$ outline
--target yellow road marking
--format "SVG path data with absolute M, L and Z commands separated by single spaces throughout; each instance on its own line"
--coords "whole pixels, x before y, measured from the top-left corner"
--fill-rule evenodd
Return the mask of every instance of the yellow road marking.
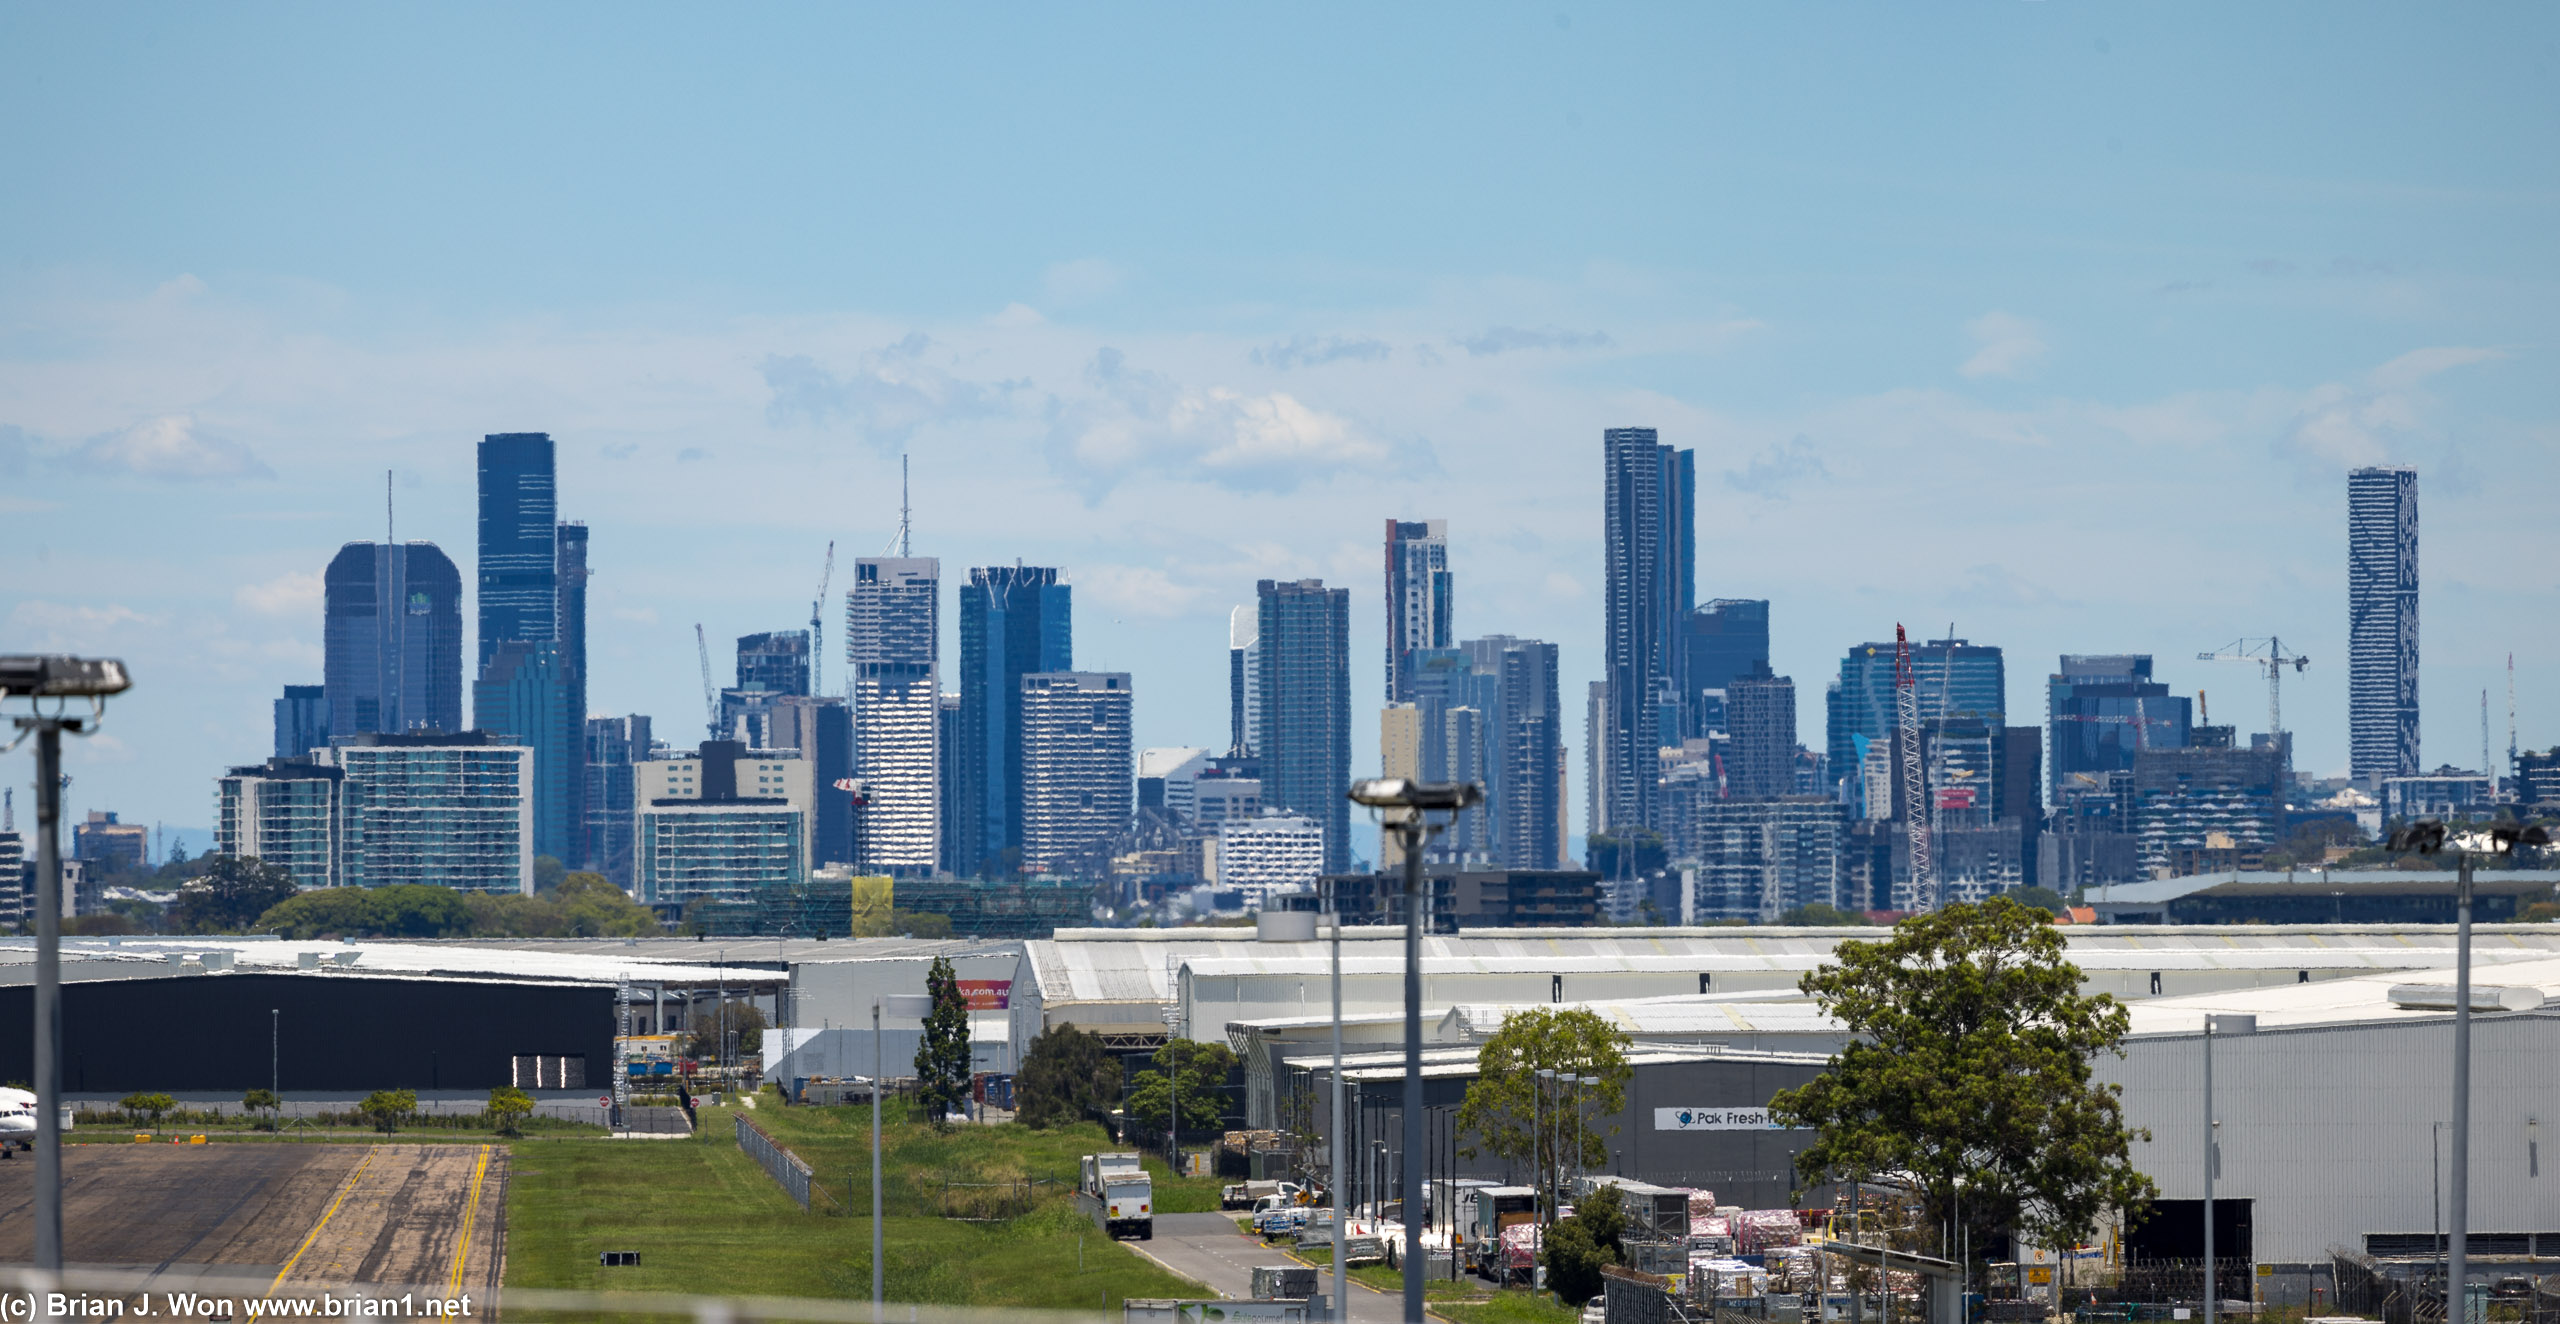
M 309 1250 L 353 1190 L 378 1150 L 369 1150 L 345 1180 L 337 1194 L 283 1267 L 266 1293 L 270 1297 L 280 1288 L 304 1255 Z
M 492 1147 L 484 1144 L 480 1150 L 469 1189 L 460 1232 L 449 1278 L 448 1297 L 460 1296 L 474 1223 Z

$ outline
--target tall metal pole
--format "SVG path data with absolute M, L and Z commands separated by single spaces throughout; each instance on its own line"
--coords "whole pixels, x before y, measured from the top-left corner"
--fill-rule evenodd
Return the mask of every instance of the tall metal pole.
M 2473 860 L 2469 850 L 2458 854 L 2457 928 L 2458 935 L 2449 1192 L 2450 1232 L 2448 1258 L 2446 1324 L 2469 1324 L 2466 1310 L 2468 1153 L 2470 1122 L 2471 992 L 2471 931 L 2473 904 Z
M 874 1324 L 879 1324 L 883 1308 L 885 1280 L 884 1243 L 882 1220 L 882 1141 L 881 1120 L 885 1063 L 885 1055 L 882 1047 L 881 1004 L 875 996 L 873 1011 L 875 1047 L 875 1071 L 873 1079 L 872 1110 L 872 1296 Z
M 60 1106 L 60 935 L 61 861 L 59 844 L 61 731 L 67 723 L 59 719 L 36 718 L 36 739 L 38 858 L 36 990 L 34 998 L 33 1061 L 38 1102 L 34 1220 L 34 1252 L 37 1269 L 57 1274 L 63 1265 L 59 1112 Z
M 2214 1324 L 2217 1306 L 2215 1277 L 2214 1198 L 2215 1121 L 2213 1100 L 2212 1053 L 2214 1019 L 2209 1011 L 2204 1018 L 2203 1049 L 2204 1056 L 2203 1233 L 2204 1267 L 2203 1324 Z
M 1346 1175 L 1342 1023 L 1341 922 L 1338 885 L 1327 884 L 1333 921 L 1331 952 L 1332 1042 L 1331 1106 L 1328 1118 L 1331 1148 L 1328 1186 L 1332 1211 L 1333 1235 L 1332 1263 L 1334 1282 L 1332 1318 L 1340 1322 L 1348 1319 L 1346 1270 L 1343 1261 L 1345 1246 L 1345 1213 L 1343 1197 Z
M 276 1094 L 280 1101 L 280 1008 L 271 1010 L 271 1093 Z
M 1421 890 L 1421 854 L 1426 835 L 1421 809 L 1409 809 L 1407 821 L 1398 825 L 1404 844 L 1406 912 L 1405 959 L 1405 1073 L 1403 1099 L 1402 1219 L 1406 1236 L 1404 1271 L 1404 1317 L 1406 1324 L 1424 1324 L 1424 1266 L 1420 1233 L 1421 1194 L 1419 1157 L 1424 1147 L 1423 1089 L 1421 1059 L 1421 997 L 1420 939 L 1423 905 Z

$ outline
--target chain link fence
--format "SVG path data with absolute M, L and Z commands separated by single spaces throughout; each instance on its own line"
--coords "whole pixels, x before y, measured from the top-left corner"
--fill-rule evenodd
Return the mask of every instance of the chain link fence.
M 743 1116 L 734 1117 L 738 1146 L 758 1163 L 805 1211 L 811 1208 L 812 1167 Z

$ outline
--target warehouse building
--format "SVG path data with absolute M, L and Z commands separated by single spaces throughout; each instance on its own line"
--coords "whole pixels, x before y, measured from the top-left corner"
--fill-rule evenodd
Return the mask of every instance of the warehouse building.
M 2154 1218 L 2128 1232 L 2129 1253 L 2199 1254 L 2205 1161 L 2204 1018 L 2221 1016 L 2213 1042 L 2213 1115 L 2218 1121 L 2217 1254 L 2277 1267 L 2271 1276 L 2289 1278 L 2338 1249 L 2381 1256 L 2433 1254 L 2442 1217 L 2438 1200 L 2451 1147 L 2438 1128 L 2451 1117 L 2452 971 L 2440 968 L 2421 975 L 2383 974 L 2305 985 L 2164 999 L 2132 1006 L 2133 1032 L 2123 1060 L 2100 1059 L 2099 1078 L 2122 1086 L 2126 1123 L 2152 1133 L 2132 1150 L 2134 1162 L 2161 1188 Z M 2474 1015 L 2469 1252 L 2484 1278 L 2517 1271 L 2495 1262 L 2560 1249 L 2560 1173 L 2541 1149 L 2541 1123 L 2560 1117 L 2560 958 L 2476 967 L 2474 996 L 2512 1009 Z

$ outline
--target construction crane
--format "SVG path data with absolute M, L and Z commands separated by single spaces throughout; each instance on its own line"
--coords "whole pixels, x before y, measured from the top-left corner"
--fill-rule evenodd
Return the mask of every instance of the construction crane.
M 1925 808 L 1924 776 L 1919 745 L 1918 701 L 1910 647 L 1903 627 L 1897 622 L 1895 674 L 1896 703 L 1904 785 L 1902 799 L 1908 837 L 1913 909 L 1924 914 L 1936 908 L 1936 885 L 1931 857 L 1930 820 Z
M 718 697 L 713 681 L 707 646 L 707 639 L 701 624 L 697 622 L 696 629 L 701 679 L 706 703 L 706 726 L 709 739 L 717 740 L 721 736 Z
M 824 653 L 822 642 L 822 615 L 828 589 L 831 584 L 835 545 L 832 539 L 828 545 L 821 581 L 812 604 L 810 621 L 811 637 L 811 695 L 823 695 L 825 691 L 822 682 L 822 661 Z
M 2241 638 L 2217 651 L 2197 654 L 2199 660 L 2247 662 L 2262 667 L 2267 677 L 2269 706 L 2268 737 L 2278 750 L 2282 778 L 2279 785 L 2289 785 L 2291 770 L 2290 752 L 2283 739 L 2280 696 L 2283 667 L 2290 666 L 2298 673 L 2309 663 L 2307 656 L 2286 654 L 2279 637 Z

